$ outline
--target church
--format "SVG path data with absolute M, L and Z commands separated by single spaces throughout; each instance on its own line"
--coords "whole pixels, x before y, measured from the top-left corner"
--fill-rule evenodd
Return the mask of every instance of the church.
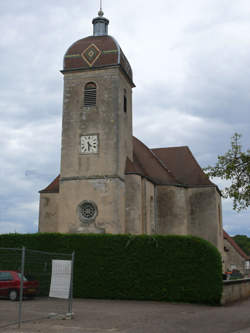
M 132 91 L 135 87 L 132 69 L 118 42 L 108 34 L 109 20 L 104 17 L 101 9 L 97 17 L 93 19 L 93 35 L 79 40 L 72 44 L 65 53 L 62 73 L 64 78 L 62 136 L 60 173 L 53 182 L 40 192 L 39 232 L 135 234 L 160 234 L 195 235 L 203 238 L 214 244 L 223 254 L 223 234 L 221 208 L 221 195 L 219 189 L 206 176 L 187 146 L 151 149 L 133 136 L 132 121 Z

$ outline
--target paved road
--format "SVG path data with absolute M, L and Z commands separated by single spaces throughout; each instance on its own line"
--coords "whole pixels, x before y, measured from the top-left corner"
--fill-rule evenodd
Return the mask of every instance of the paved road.
M 73 310 L 75 314 L 75 318 L 71 320 L 50 319 L 38 320 L 36 319 L 43 316 L 46 317 L 49 311 L 57 309 L 58 312 L 65 309 L 65 303 L 58 300 L 37 299 L 33 301 L 26 301 L 24 305 L 25 318 L 34 319 L 34 321 L 23 323 L 20 331 L 14 325 L 4 328 L 0 328 L 0 332 L 7 333 L 71 333 L 108 333 L 112 332 L 129 333 L 216 333 L 250 333 L 250 300 L 223 307 L 214 307 L 199 305 L 152 302 L 99 300 L 88 300 L 82 299 L 74 301 Z M 0 326 L 9 322 L 15 320 L 18 303 L 14 303 L 6 300 L 0 300 Z

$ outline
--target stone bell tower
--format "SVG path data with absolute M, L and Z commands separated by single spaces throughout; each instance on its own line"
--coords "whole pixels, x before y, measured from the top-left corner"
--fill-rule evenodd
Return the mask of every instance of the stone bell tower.
M 93 35 L 79 40 L 70 46 L 64 57 L 64 67 L 61 72 L 64 76 L 63 116 L 62 129 L 61 164 L 61 174 L 50 186 L 54 189 L 56 181 L 57 190 L 53 193 L 47 189 L 41 191 L 39 231 L 44 231 L 96 233 L 125 233 L 125 167 L 127 158 L 133 161 L 132 128 L 132 90 L 134 86 L 131 68 L 117 41 L 112 37 L 108 35 L 108 19 L 104 18 L 102 10 L 100 10 L 97 18 L 93 18 Z

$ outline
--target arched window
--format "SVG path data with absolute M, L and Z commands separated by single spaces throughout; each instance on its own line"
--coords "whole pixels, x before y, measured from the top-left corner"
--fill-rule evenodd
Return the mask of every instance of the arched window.
M 90 82 L 85 85 L 84 94 L 84 106 L 88 107 L 92 106 L 96 106 L 96 84 L 92 82 Z

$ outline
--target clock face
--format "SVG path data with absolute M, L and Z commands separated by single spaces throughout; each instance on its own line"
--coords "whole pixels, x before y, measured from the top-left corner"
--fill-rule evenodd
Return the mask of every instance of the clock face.
M 98 151 L 98 135 L 87 135 L 85 136 L 81 136 L 80 145 L 80 150 L 82 154 L 86 154 L 97 153 Z

